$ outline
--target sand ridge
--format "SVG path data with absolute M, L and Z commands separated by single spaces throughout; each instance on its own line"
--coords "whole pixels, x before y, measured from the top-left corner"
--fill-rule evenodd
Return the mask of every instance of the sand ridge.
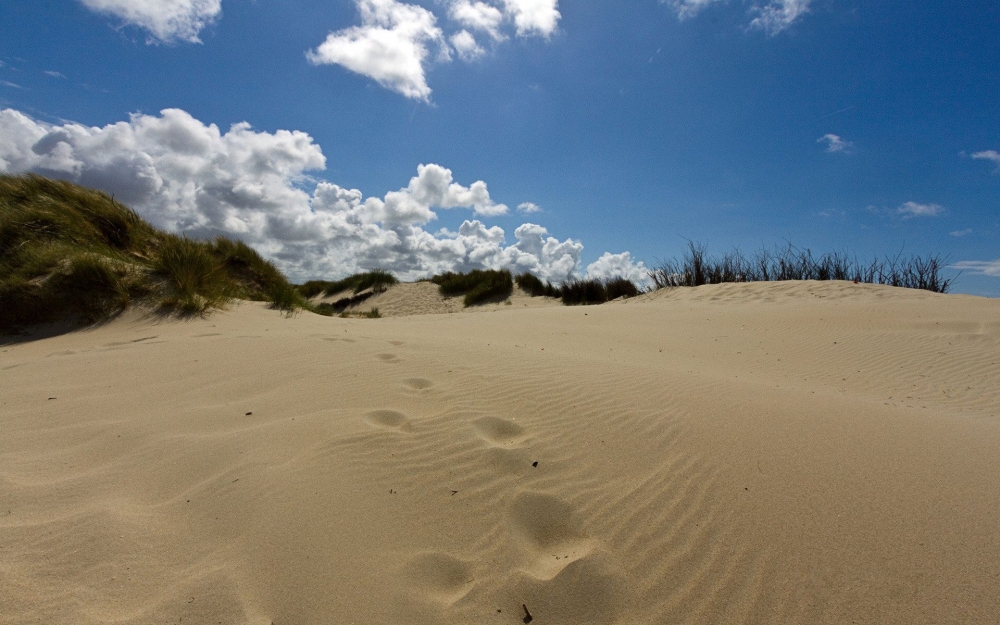
M 1000 485 L 1000 302 L 843 283 L 787 283 L 678 289 L 596 307 L 496 307 L 495 314 L 428 314 L 372 320 L 282 315 L 251 303 L 189 323 L 130 318 L 90 330 L 0 347 L 0 613 L 8 623 L 521 623 L 526 605 L 537 623 L 994 623 L 1000 613 Z

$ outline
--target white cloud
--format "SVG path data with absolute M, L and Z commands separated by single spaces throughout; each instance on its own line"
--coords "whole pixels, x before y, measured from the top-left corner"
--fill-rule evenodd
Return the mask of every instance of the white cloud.
M 598 260 L 588 265 L 586 274 L 588 278 L 605 279 L 620 277 L 624 277 L 640 285 L 647 285 L 650 281 L 649 271 L 642 261 L 634 263 L 629 252 L 625 252 L 618 254 L 613 254 L 605 252 Z
M 473 35 L 468 30 L 462 30 L 450 36 L 450 41 L 461 59 L 465 61 L 472 61 L 484 55 L 486 51 L 476 41 Z
M 525 202 L 518 205 L 517 210 L 518 212 L 526 214 L 536 213 L 542 211 L 541 207 L 531 202 Z
M 88 8 L 96 12 L 114 16 L 126 23 L 146 30 L 150 36 L 150 42 L 160 42 L 169 43 L 179 41 L 200 43 L 199 33 L 221 16 L 221 0 L 79 0 Z
M 996 277 L 1000 277 L 1000 259 L 992 261 L 962 261 L 949 266 L 951 268 L 969 272 L 978 275 L 983 275 Z
M 817 140 L 817 143 L 827 143 L 826 152 L 831 153 L 850 153 L 853 149 L 853 143 L 843 139 L 839 136 L 834 134 L 827 134 Z
M 751 10 L 758 15 L 751 22 L 750 27 L 761 29 L 772 35 L 778 34 L 807 12 L 811 0 L 773 0 L 765 5 L 757 5 Z
M 17 89 L 25 89 L 21 85 L 11 82 L 4 80 L 0 80 L 0 86 Z
M 993 162 L 997 167 L 996 171 L 1000 174 L 1000 153 L 995 150 L 987 150 L 972 154 L 972 158 L 986 160 Z
M 516 27 L 516 31 L 519 36 L 539 35 L 545 37 L 551 36 L 555 31 L 561 16 L 558 10 L 558 0 L 503 0 L 506 14 L 512 17 Z
M 750 14 L 755 16 L 750 22 L 749 27 L 761 29 L 772 35 L 776 35 L 796 21 L 807 12 L 812 0 L 769 0 L 763 3 L 754 1 L 750 8 Z M 693 17 L 709 6 L 728 0 L 660 0 L 673 8 L 681 20 Z
M 944 210 L 942 206 L 937 204 L 923 204 L 911 201 L 908 201 L 898 207 L 896 212 L 905 216 L 905 217 L 926 216 L 932 217 L 941 215 Z
M 66 76 L 61 73 L 57 71 L 52 71 L 49 70 L 42 72 L 49 76 L 54 78 L 65 79 L 66 79 Z
M 673 7 L 677 14 L 679 19 L 683 20 L 695 16 L 705 8 L 711 5 L 724 0 L 661 0 L 661 2 L 665 2 L 669 4 Z
M 970 228 L 961 230 L 953 231 L 948 234 L 953 237 L 963 237 L 969 235 L 974 231 Z
M 480 1 L 460 0 L 454 0 L 449 9 L 449 17 L 460 24 L 465 28 L 482 32 L 488 35 L 495 41 L 501 41 L 507 38 L 501 33 L 500 28 L 504 18 L 503 14 L 498 8 Z
M 407 186 L 378 198 L 328 182 L 315 182 L 308 173 L 324 169 L 326 161 L 321 149 L 308 134 L 298 131 L 259 132 L 245 123 L 235 124 L 225 132 L 178 109 L 163 110 L 158 116 L 134 114 L 129 120 L 101 127 L 40 122 L 12 109 L 0 110 L 0 173 L 35 172 L 106 190 L 160 228 L 197 237 L 224 235 L 244 240 L 273 260 L 294 280 L 322 277 L 332 278 L 375 267 L 388 269 L 407 280 L 445 271 L 460 271 L 485 267 L 527 271 L 556 282 L 579 275 L 582 243 L 569 239 L 559 241 L 540 225 L 527 223 L 515 228 L 513 245 L 506 246 L 504 229 L 467 218 L 457 231 L 428 232 L 423 227 L 437 217 L 435 209 L 464 209 L 480 216 L 503 215 L 508 207 L 493 200 L 484 181 L 465 186 L 454 181 L 453 171 L 436 164 L 421 165 Z M 594 270 L 613 266 L 632 275 L 639 267 L 626 254 L 600 260 Z
M 518 35 L 548 37 L 556 30 L 560 14 L 557 8 L 558 0 L 502 0 L 504 10 L 480 0 L 440 0 L 447 3 L 448 18 L 462 27 L 446 36 L 434 13 L 423 7 L 394 0 L 354 0 L 361 16 L 362 24 L 330 33 L 322 44 L 307 53 L 307 57 L 313 64 L 335 64 L 375 80 L 384 87 L 398 92 L 407 97 L 428 102 L 432 92 L 427 83 L 426 75 L 430 62 L 450 62 L 453 50 L 464 61 L 470 62 L 485 56 L 486 50 L 476 38 L 476 33 L 482 33 L 495 43 L 509 38 L 501 31 L 504 23 L 513 22 Z
M 409 98 L 428 101 L 431 91 L 426 82 L 424 63 L 431 54 L 430 46 L 436 48 L 436 59 L 442 61 L 450 60 L 449 47 L 433 13 L 421 7 L 392 0 L 356 0 L 363 24 L 331 33 L 321 45 L 307 53 L 308 60 L 316 64 L 338 64 L 354 72 L 371 78 L 384 87 L 396 91 Z

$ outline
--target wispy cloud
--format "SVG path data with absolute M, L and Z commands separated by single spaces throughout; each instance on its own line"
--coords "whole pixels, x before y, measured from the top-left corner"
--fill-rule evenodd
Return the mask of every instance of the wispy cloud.
M 57 71 L 47 70 L 42 73 L 54 78 L 65 79 L 66 79 L 66 76 L 59 72 Z
M 808 12 L 812 0 L 769 0 L 762 2 L 757 0 L 751 4 L 749 12 L 753 17 L 748 26 L 751 29 L 760 29 L 773 36 L 786 29 Z M 673 8 L 681 20 L 691 18 L 697 15 L 706 8 L 712 5 L 729 1 L 730 0 L 660 0 Z
M 897 208 L 896 212 L 907 218 L 912 217 L 932 217 L 942 215 L 945 209 L 940 205 L 931 203 L 924 204 L 912 201 L 908 201 Z
M 831 153 L 842 153 L 846 154 L 851 152 L 854 146 L 852 142 L 846 140 L 835 134 L 830 133 L 825 135 L 817 140 L 817 143 L 826 143 L 826 152 Z
M 542 211 L 541 207 L 534 203 L 530 202 L 525 202 L 517 205 L 517 211 L 524 214 L 536 213 Z
M 149 35 L 148 43 L 173 43 L 177 42 L 200 43 L 199 35 L 202 30 L 216 21 L 221 15 L 221 0 L 79 0 L 83 5 L 95 12 L 116 17 L 125 23 L 145 30 Z
M 951 268 L 969 272 L 975 275 L 983 275 L 996 277 L 1000 277 L 1000 259 L 992 261 L 962 261 L 949 266 Z
M 792 24 L 808 11 L 811 0 L 772 0 L 769 4 L 754 6 L 752 10 L 757 15 L 750 23 L 750 28 L 758 28 L 773 36 L 781 32 Z
M 993 162 L 997 166 L 996 172 L 1000 174 L 1000 152 L 993 150 L 987 150 L 972 154 L 972 158 L 986 160 Z
M 963 237 L 969 235 L 974 231 L 970 228 L 965 229 L 953 231 L 949 233 L 950 236 L 955 237 Z
M 4 80 L 0 80 L 0 86 L 17 89 L 25 89 L 21 85 L 8 81 Z

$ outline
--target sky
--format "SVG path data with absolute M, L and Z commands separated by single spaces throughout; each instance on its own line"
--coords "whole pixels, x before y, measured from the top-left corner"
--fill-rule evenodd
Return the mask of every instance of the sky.
M 886 0 L 232 0 L 54 0 L 0 2 L 0 173 L 36 172 L 106 190 L 161 228 L 197 237 L 224 235 L 243 239 L 272 259 L 293 279 L 334 278 L 378 266 L 409 280 L 448 270 L 504 267 L 554 280 L 622 275 L 640 279 L 661 260 L 677 256 L 691 239 L 719 252 L 791 244 L 817 252 L 847 251 L 862 257 L 937 253 L 948 259 L 957 292 L 1000 297 L 1000 5 L 994 1 Z

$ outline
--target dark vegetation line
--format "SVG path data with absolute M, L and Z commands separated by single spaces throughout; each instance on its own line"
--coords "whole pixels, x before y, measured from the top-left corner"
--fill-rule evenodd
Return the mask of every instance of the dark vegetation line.
M 442 295 L 449 296 L 464 295 L 464 303 L 466 307 L 493 301 L 502 301 L 510 297 L 513 291 L 514 282 L 511 272 L 507 270 L 473 270 L 467 273 L 457 273 L 449 272 L 432 277 L 430 281 L 438 285 Z
M 291 313 L 299 308 L 326 315 L 381 316 L 376 308 L 364 314 L 349 310 L 399 281 L 388 271 L 376 269 L 335 281 L 311 281 L 298 286 L 290 284 L 279 270 L 244 243 L 221 237 L 206 242 L 159 231 L 105 193 L 31 174 L 19 176 L 0 175 L 0 333 L 42 322 L 73 319 L 85 323 L 101 322 L 135 303 L 173 314 L 200 314 L 236 299 L 268 302 L 274 308 Z M 954 280 L 940 275 L 947 261 L 939 256 L 895 256 L 863 261 L 843 252 L 818 256 L 790 245 L 785 248 L 763 249 L 749 256 L 738 250 L 710 257 L 704 245 L 691 242 L 682 257 L 664 261 L 648 273 L 654 289 L 724 283 L 791 280 L 840 280 L 948 292 Z M 640 294 L 645 290 L 626 278 L 571 280 L 556 286 L 527 272 L 514 277 L 508 270 L 475 270 L 465 273 L 446 273 L 430 278 L 444 296 L 462 296 L 466 306 L 503 301 L 511 296 L 515 283 L 529 295 L 559 298 L 567 305 L 596 304 Z M 313 303 L 312 298 L 350 292 L 333 303 Z
M 845 253 L 830 253 L 815 257 L 809 249 L 803 250 L 789 244 L 784 248 L 763 249 L 749 256 L 737 249 L 718 256 L 709 256 L 704 245 L 690 242 L 682 258 L 664 261 L 649 273 L 654 289 L 734 282 L 781 281 L 790 280 L 840 280 L 926 290 L 938 293 L 948 293 L 954 279 L 942 277 L 941 272 L 948 260 L 938 255 L 921 256 L 898 254 L 894 256 L 861 261 L 855 256 Z
M 369 289 L 377 293 L 384 292 L 389 286 L 399 283 L 398 279 L 388 271 L 376 269 L 368 272 L 355 274 L 337 281 L 327 281 L 317 280 L 309 281 L 297 287 L 298 291 L 306 298 L 312 298 L 319 295 L 330 296 L 350 290 L 355 295 Z

